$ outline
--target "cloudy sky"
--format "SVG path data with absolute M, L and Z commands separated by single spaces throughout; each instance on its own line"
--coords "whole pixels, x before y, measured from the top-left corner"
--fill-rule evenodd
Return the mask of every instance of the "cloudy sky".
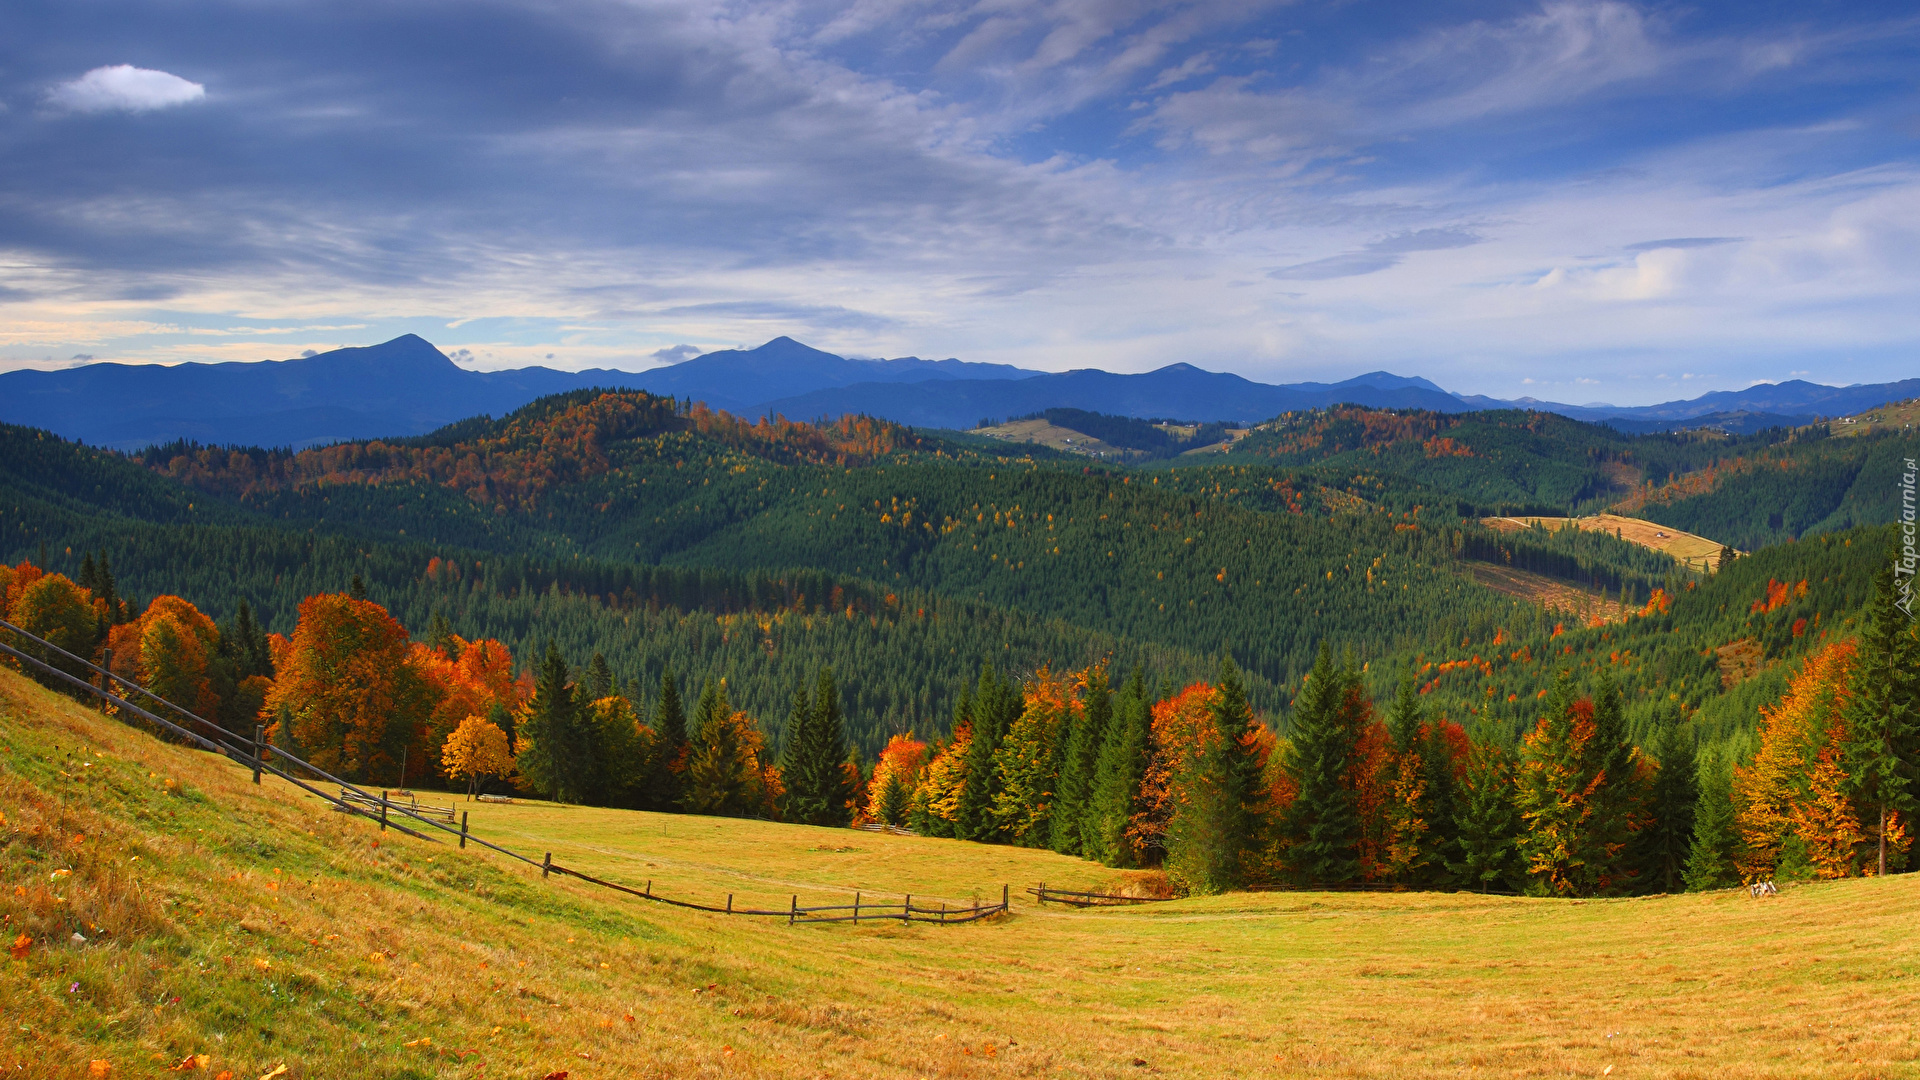
M 785 334 L 833 351 L 1134 371 L 1182 361 L 1271 381 L 1338 378 L 1385 367 L 1465 392 L 1635 404 L 1796 377 L 1841 384 L 1920 375 L 1920 13 L 1908 2 L 1317 0 L 847 0 L 843 2 L 120 2 L 23 0 L 0 10 L 0 368 L 61 366 L 90 358 L 156 362 L 277 358 L 416 332 L 475 366 L 639 366 Z

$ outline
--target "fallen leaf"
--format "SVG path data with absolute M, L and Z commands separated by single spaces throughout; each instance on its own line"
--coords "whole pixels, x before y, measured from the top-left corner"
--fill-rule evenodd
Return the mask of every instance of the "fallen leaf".
M 231 1070 L 224 1070 L 217 1074 L 214 1080 L 234 1080 Z
M 210 1055 L 204 1054 L 187 1055 L 179 1064 L 171 1067 L 169 1071 L 194 1071 L 208 1067 L 211 1061 Z
M 371 953 L 369 958 L 371 962 L 378 963 L 385 963 L 387 958 L 383 953 L 376 951 Z
M 111 1064 L 105 1059 L 95 1059 L 89 1062 L 88 1073 L 89 1078 L 104 1078 L 110 1076 Z
M 403 1046 L 408 1048 L 417 1047 L 432 1047 L 432 1038 L 424 1036 L 415 1040 L 404 1043 Z
M 568 1080 L 568 1071 L 562 1070 L 548 1073 L 541 1080 Z
M 635 1016 L 631 1013 L 625 1014 L 624 1018 L 627 1023 L 631 1023 L 635 1022 Z
M 21 933 L 14 941 L 9 950 L 13 958 L 17 960 L 26 958 L 31 946 L 31 940 L 25 933 Z
M 290 1071 L 287 1065 L 282 1063 L 269 1072 L 261 1076 L 258 1080 L 277 1080 L 277 1078 L 287 1075 Z
M 265 971 L 270 970 L 270 963 L 267 959 L 261 958 L 256 958 L 253 965 L 259 970 Z
M 734 1051 L 731 1046 L 724 1046 L 722 1049 L 723 1056 L 734 1056 Z
M 1613 1070 L 1613 1065 L 1609 1064 L 1603 1071 L 1603 1075 L 1610 1075 Z

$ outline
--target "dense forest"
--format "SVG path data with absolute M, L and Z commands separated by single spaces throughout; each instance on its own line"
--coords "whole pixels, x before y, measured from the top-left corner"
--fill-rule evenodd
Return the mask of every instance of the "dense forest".
M 1220 457 L 1117 468 L 854 418 L 826 426 L 746 421 L 639 393 L 579 392 L 421 437 L 291 452 L 181 444 L 123 457 L 22 428 L 0 428 L 0 552 L 17 565 L 11 589 L 78 590 L 58 607 L 91 649 L 199 641 L 200 675 L 153 668 L 223 716 L 268 715 L 303 749 L 330 737 L 301 725 L 294 679 L 344 625 L 421 673 L 414 716 L 366 770 L 427 761 L 424 777 L 453 785 L 446 747 L 505 746 L 523 782 L 551 795 L 629 805 L 771 814 L 869 813 L 951 835 L 1049 846 L 1134 864 L 1175 859 L 1179 764 L 1209 731 L 1249 746 L 1239 870 L 1184 871 L 1194 884 L 1296 876 L 1280 808 L 1318 784 L 1362 790 L 1415 746 L 1464 778 L 1477 755 L 1524 755 L 1546 719 L 1600 714 L 1650 772 L 1683 748 L 1701 784 L 1733 783 L 1735 766 L 1767 751 L 1767 718 L 1807 678 L 1846 679 L 1885 558 L 1899 463 L 1914 450 L 1895 435 L 1830 440 L 1811 430 L 1747 436 L 1632 436 L 1542 413 L 1435 414 L 1342 408 L 1279 417 Z M 1484 512 L 1601 508 L 1632 512 L 1749 550 L 1707 577 L 1605 533 L 1485 530 Z M 1477 561 L 1529 572 L 1617 604 L 1625 619 L 1581 619 L 1483 588 L 1468 571 Z M 1358 728 L 1374 756 L 1311 778 L 1298 755 L 1331 725 Z M 1116 757 L 1102 840 L 1087 821 L 1103 755 Z M 1367 847 L 1353 873 L 1394 880 L 1393 860 Z M 1348 686 L 1347 720 L 1327 721 L 1329 671 Z M 1650 888 L 1640 869 L 1568 889 Z M 725 791 L 687 802 L 693 760 Z M 1057 822 L 1034 809 L 1053 790 L 1076 806 Z M 1133 747 L 1074 732 L 1091 715 Z M 1397 751 L 1354 718 L 1364 700 Z M 1651 813 L 1620 811 L 1636 836 Z M 1362 814 L 1362 836 L 1388 827 Z

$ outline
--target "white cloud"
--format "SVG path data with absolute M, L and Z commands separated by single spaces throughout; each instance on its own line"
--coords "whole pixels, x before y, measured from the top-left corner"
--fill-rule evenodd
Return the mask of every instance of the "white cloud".
M 121 112 L 144 112 L 198 102 L 205 98 L 205 86 L 166 72 L 121 64 L 96 68 L 75 79 L 56 85 L 47 95 L 48 103 L 58 108 L 81 113 Z

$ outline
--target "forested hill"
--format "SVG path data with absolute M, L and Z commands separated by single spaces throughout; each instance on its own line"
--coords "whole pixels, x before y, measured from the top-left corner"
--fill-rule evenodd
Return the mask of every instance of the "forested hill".
M 1793 658 L 1855 605 L 1864 567 L 1883 540 L 1858 532 L 1824 544 L 1771 544 L 1888 518 L 1892 499 L 1868 497 L 1904 444 L 1895 436 L 1830 441 L 1781 431 L 1740 439 L 1627 435 L 1541 413 L 1440 414 L 1341 409 L 1283 416 L 1223 457 L 1134 470 L 991 447 L 855 417 L 827 425 L 754 422 L 640 393 L 577 392 L 545 399 L 500 420 L 472 419 L 420 438 L 356 442 L 294 453 L 175 444 L 131 459 L 19 428 L 0 428 L 0 557 L 46 559 L 72 575 L 85 554 L 105 551 L 127 592 L 181 594 L 228 619 L 242 598 L 283 632 L 303 595 L 344 589 L 355 574 L 417 634 L 439 615 L 466 637 L 500 637 L 526 665 L 550 637 L 578 664 L 602 651 L 621 681 L 726 674 L 741 703 L 776 731 L 785 696 L 804 673 L 831 662 L 848 692 L 852 730 L 871 752 L 890 730 L 940 731 L 964 682 L 983 660 L 1015 672 L 1086 665 L 1104 654 L 1176 681 L 1199 677 L 1224 652 L 1248 670 L 1254 705 L 1281 723 L 1319 644 L 1354 650 L 1381 684 L 1414 673 L 1451 715 L 1518 724 L 1556 665 L 1619 670 L 1643 705 L 1670 696 L 1709 716 L 1745 681 L 1722 678 L 1719 648 L 1750 639 L 1763 667 Z M 1634 498 L 1647 516 L 1757 552 L 1714 579 L 1691 578 L 1665 557 L 1592 532 L 1490 534 L 1475 517 L 1501 507 L 1581 508 Z M 1541 574 L 1643 614 L 1625 623 L 1593 627 L 1476 584 L 1475 559 Z M 1788 577 L 1809 587 L 1759 616 L 1741 615 Z

